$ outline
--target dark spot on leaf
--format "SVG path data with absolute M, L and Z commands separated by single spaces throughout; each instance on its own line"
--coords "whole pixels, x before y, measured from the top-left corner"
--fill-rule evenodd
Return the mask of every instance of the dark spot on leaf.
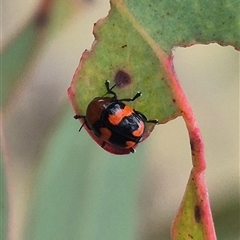
M 189 236 L 192 240 L 193 238 L 194 237 L 190 234 L 188 234 L 188 238 Z
M 172 102 L 175 103 L 176 103 L 176 99 L 172 99 Z
M 192 151 L 194 151 L 194 141 L 192 140 L 190 140 L 190 146 Z
M 47 11 L 40 11 L 36 17 L 35 22 L 38 28 L 39 27 L 45 27 L 47 25 L 49 18 L 49 16 Z
M 116 74 L 114 78 L 114 80 L 116 84 L 117 87 L 123 87 L 130 84 L 131 83 L 131 79 L 130 75 L 122 70 L 119 70 Z
M 196 205 L 194 210 L 194 214 L 195 220 L 198 224 L 199 223 L 201 219 L 201 211 L 200 206 Z
M 127 46 L 127 44 L 126 44 L 122 46 L 120 47 L 122 48 L 126 48 Z

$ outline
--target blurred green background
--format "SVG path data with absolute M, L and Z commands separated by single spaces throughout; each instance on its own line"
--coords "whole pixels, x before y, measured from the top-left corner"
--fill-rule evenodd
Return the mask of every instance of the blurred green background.
M 8 205 L 5 198 L 5 179 L 2 170 L 1 199 L 3 214 L 10 205 L 9 240 L 51 240 L 55 239 L 112 240 L 126 240 L 139 239 L 143 240 L 170 239 L 170 226 L 182 198 L 191 167 L 189 141 L 183 120 L 179 118 L 163 125 L 157 126 L 149 139 L 139 145 L 136 153 L 128 156 L 114 156 L 104 151 L 95 144 L 85 131 L 78 132 L 79 122 L 73 119 L 74 114 L 67 97 L 66 92 L 83 51 L 90 48 L 93 41 L 92 26 L 98 19 L 106 16 L 109 8 L 108 1 L 98 0 L 86 1 L 68 0 L 69 4 L 72 8 L 66 8 L 61 0 L 62 7 L 59 11 L 68 10 L 68 14 L 54 20 L 53 28 L 48 32 L 45 44 L 38 49 L 36 57 L 32 58 L 31 67 L 12 84 L 7 103 L 3 108 L 2 121 L 3 130 L 2 135 L 3 168 L 6 172 L 10 193 Z M 216 44 L 212 44 L 205 46 L 197 45 L 187 48 L 177 48 L 173 50 L 175 69 L 192 107 L 200 126 L 205 144 L 207 164 L 206 176 L 217 234 L 220 240 L 239 240 L 239 53 L 232 47 L 222 47 Z M 42 1 L 2 0 L 2 51 L 13 38 L 27 23 Z M 3 240 L 6 230 L 5 219 L 2 218 Z M 12 72 L 18 66 L 12 65 Z

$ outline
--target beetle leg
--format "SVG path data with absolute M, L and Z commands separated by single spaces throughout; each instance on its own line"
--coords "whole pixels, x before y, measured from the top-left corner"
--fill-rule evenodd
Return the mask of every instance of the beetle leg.
M 128 102 L 133 101 L 143 95 L 142 94 L 141 92 L 137 92 L 133 98 L 131 98 L 119 99 L 119 101 L 124 101 Z
M 107 143 L 103 141 L 101 145 L 102 148 L 104 148 L 106 144 Z
M 155 120 L 147 120 L 146 123 L 151 123 L 158 124 L 159 123 L 158 119 L 153 119 Z
M 134 110 L 134 112 L 138 114 L 145 123 L 151 123 L 158 124 L 159 120 L 158 122 L 158 119 L 148 120 L 145 115 L 138 111 Z

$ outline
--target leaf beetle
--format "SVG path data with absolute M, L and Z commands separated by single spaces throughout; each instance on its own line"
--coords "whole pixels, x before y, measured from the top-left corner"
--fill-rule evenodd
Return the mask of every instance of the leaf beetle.
M 148 120 L 145 115 L 140 112 L 133 109 L 129 106 L 123 102 L 132 102 L 141 96 L 141 92 L 137 92 L 134 97 L 128 98 L 118 99 L 116 94 L 113 90 L 116 84 L 110 87 L 110 82 L 106 80 L 105 84 L 107 93 L 101 97 L 95 97 L 89 104 L 86 111 L 86 115 L 75 115 L 74 118 L 77 119 L 83 119 L 84 121 L 79 131 L 81 131 L 82 127 L 86 124 L 87 128 L 92 131 L 97 138 L 102 141 L 101 147 L 105 148 L 106 144 L 110 144 L 112 148 L 130 150 L 130 152 L 135 152 L 135 149 L 138 143 L 144 140 L 146 137 L 147 132 L 146 123 L 158 124 L 158 120 Z M 112 95 L 112 97 L 106 96 L 107 95 Z

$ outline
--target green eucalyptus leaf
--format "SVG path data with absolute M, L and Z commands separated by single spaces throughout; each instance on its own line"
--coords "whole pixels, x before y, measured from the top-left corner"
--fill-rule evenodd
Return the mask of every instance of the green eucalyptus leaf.
M 216 42 L 222 45 L 230 45 L 235 46 L 238 50 L 240 47 L 240 23 L 239 18 L 240 2 L 237 0 L 211 1 L 205 0 L 160 0 L 162 1 L 154 0 L 142 1 L 140 2 L 136 0 L 124 0 L 126 7 L 136 20 L 148 33 L 151 37 L 166 53 L 171 54 L 172 48 L 176 46 L 189 46 L 196 43 L 205 44 Z M 115 0 L 112 2 L 116 3 L 120 1 Z
M 179 210 L 174 222 L 172 230 L 172 239 L 178 240 L 193 239 L 208 239 L 204 234 L 204 227 L 202 219 L 202 215 L 204 214 L 204 208 L 202 207 L 201 196 L 198 196 L 197 189 L 199 187 L 194 180 L 194 177 L 191 175 L 188 182 L 182 202 Z

